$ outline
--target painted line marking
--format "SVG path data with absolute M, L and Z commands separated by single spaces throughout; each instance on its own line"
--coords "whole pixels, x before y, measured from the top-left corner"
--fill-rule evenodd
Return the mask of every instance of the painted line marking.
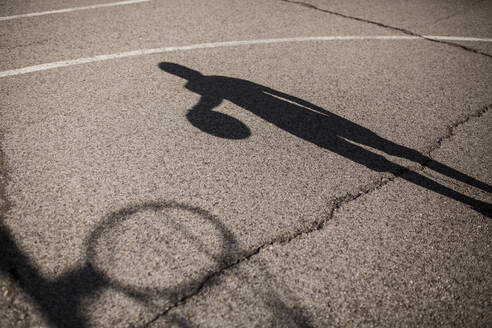
M 102 55 L 91 57 L 68 60 L 42 64 L 4 71 L 0 71 L 0 77 L 12 76 L 52 69 L 95 62 L 115 59 L 129 57 L 179 51 L 185 51 L 199 49 L 226 47 L 232 47 L 246 45 L 268 44 L 296 42 L 317 41 L 343 41 L 366 40 L 426 40 L 417 36 L 411 36 L 398 35 L 394 36 L 328 36 L 306 37 L 281 38 L 273 39 L 252 40 L 205 43 L 190 45 L 138 50 L 126 52 L 120 52 L 112 54 Z M 425 38 L 438 40 L 459 41 L 482 42 L 492 42 L 492 38 L 457 37 L 447 36 L 434 36 L 426 35 Z
M 153 1 L 151 0 L 128 0 L 126 1 L 117 2 L 94 5 L 79 7 L 62 9 L 56 10 L 48 11 L 33 13 L 21 14 L 17 15 L 0 17 L 0 21 L 3 21 L 15 19 L 28 17 L 32 17 L 53 14 L 64 13 L 83 10 L 93 9 L 107 7 L 126 5 L 139 3 Z

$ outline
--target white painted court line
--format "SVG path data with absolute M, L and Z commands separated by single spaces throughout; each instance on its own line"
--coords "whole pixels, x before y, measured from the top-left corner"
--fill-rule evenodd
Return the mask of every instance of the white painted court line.
M 107 7 L 126 5 L 132 4 L 153 1 L 151 0 L 128 0 L 126 1 L 116 2 L 87 6 L 70 8 L 48 11 L 33 13 L 21 14 L 17 15 L 0 17 L 0 21 L 4 21 L 9 20 L 21 18 L 32 17 L 53 14 L 64 13 L 83 10 L 93 9 Z
M 274 39 L 251 40 L 237 41 L 230 41 L 210 43 L 205 43 L 190 45 L 138 50 L 104 55 L 100 55 L 92 57 L 74 59 L 24 67 L 0 72 L 0 78 L 3 77 L 18 75 L 57 68 L 121 58 L 170 52 L 179 51 L 184 51 L 198 49 L 226 47 L 231 47 L 245 45 L 267 44 L 312 41 L 345 41 L 368 40 L 426 40 L 417 36 L 406 36 L 402 35 L 390 36 L 329 36 L 307 37 L 282 38 Z M 482 42 L 492 42 L 492 38 L 453 37 L 451 36 L 423 36 L 426 38 L 438 40 L 459 41 Z

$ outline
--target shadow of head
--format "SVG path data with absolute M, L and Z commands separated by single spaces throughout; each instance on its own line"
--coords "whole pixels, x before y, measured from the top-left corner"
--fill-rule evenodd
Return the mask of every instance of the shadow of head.
M 169 62 L 160 62 L 159 67 L 164 71 L 182 78 L 188 81 L 186 88 L 187 88 L 201 95 L 199 102 L 187 112 L 186 117 L 190 123 L 201 131 L 219 138 L 235 140 L 248 138 L 251 134 L 250 128 L 239 120 L 229 115 L 214 110 L 223 100 L 220 95 L 210 90 L 218 90 L 221 86 L 217 85 L 214 79 L 207 78 L 200 72 L 178 64 Z
M 158 66 L 164 71 L 169 73 L 180 77 L 187 80 L 195 80 L 205 77 L 199 72 L 184 66 L 175 63 L 167 62 L 161 62 Z

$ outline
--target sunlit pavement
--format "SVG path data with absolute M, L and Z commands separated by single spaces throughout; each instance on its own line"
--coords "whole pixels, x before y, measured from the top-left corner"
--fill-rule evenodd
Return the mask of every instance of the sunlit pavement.
M 492 182 L 492 57 L 492 4 L 487 1 L 432 2 L 360 1 L 129 1 L 85 0 L 81 2 L 21 0 L 0 2 L 0 251 L 0 327 L 369 327 L 429 326 L 485 327 L 492 322 L 491 188 Z

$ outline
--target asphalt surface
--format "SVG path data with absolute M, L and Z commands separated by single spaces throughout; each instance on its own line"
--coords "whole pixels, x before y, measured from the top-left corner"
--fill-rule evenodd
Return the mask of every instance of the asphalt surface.
M 0 78 L 0 212 L 1 218 L 0 327 L 308 327 L 455 326 L 486 327 L 492 325 L 492 169 L 492 57 L 492 42 L 453 40 L 427 40 L 428 36 L 492 38 L 491 1 L 376 1 L 369 4 L 356 1 L 154 1 L 0 21 L 0 72 L 60 61 L 131 51 L 218 42 L 318 36 L 393 36 L 397 38 L 290 42 L 209 47 L 116 58 Z M 0 4 L 0 17 L 106 3 L 102 1 L 66 2 L 65 1 L 5 1 Z

